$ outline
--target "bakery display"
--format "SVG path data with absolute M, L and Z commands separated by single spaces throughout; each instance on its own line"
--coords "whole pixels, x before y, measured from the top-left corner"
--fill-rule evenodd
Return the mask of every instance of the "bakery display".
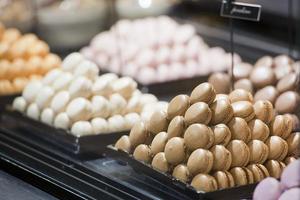
M 26 34 L 22 35 L 17 29 L 13 28 L 6 28 L 0 23 L 0 96 L 5 95 L 10 95 L 20 93 L 28 82 L 32 80 L 40 80 L 47 72 L 52 70 L 60 66 L 61 62 L 60 58 L 56 55 L 51 53 L 47 44 L 43 41 L 39 39 L 36 35 L 32 34 Z
M 99 76 L 99 69 L 95 64 L 87 60 L 78 53 L 72 53 L 66 57 L 62 63 L 62 68 L 54 69 L 47 73 L 43 79 L 31 81 L 24 89 L 22 95 L 14 100 L 12 105 L 13 109 L 22 113 L 33 119 L 38 120 L 44 123 L 57 128 L 66 130 L 77 137 L 88 135 L 101 134 L 130 130 L 134 125 L 141 125 L 137 127 L 135 126 L 136 134 L 129 137 L 130 145 L 137 145 L 146 141 L 146 136 L 143 131 L 144 127 L 140 119 L 148 119 L 155 110 L 166 110 L 167 103 L 158 101 L 155 96 L 148 94 L 143 94 L 137 89 L 137 85 L 135 81 L 128 77 L 119 78 L 114 74 L 106 74 Z M 142 148 L 136 153 L 139 158 L 143 157 L 145 148 Z M 126 148 L 128 141 L 124 138 L 118 145 Z
M 273 105 L 267 100 L 254 101 L 251 93 L 242 89 L 236 89 L 228 95 L 217 95 L 213 85 L 209 83 L 202 83 L 195 88 L 190 95 L 178 95 L 173 98 L 165 111 L 155 111 L 151 118 L 133 126 L 129 135 L 129 142 L 126 135 L 117 140 L 115 147 L 128 153 L 133 154 L 133 158 L 158 171 L 164 173 L 192 186 L 198 191 L 208 192 L 220 189 L 256 183 L 267 177 L 280 177 L 285 166 L 284 162 L 291 163 L 297 158 L 299 151 L 299 132 L 292 132 L 292 118 L 288 115 L 279 115 L 274 113 Z
M 132 77 L 140 83 L 146 85 L 160 82 L 164 82 L 198 76 L 204 76 L 213 72 L 226 71 L 231 62 L 231 56 L 220 47 L 209 48 L 207 44 L 197 35 L 194 27 L 188 24 L 180 24 L 169 17 L 165 16 L 161 16 L 156 18 L 152 17 L 130 21 L 131 20 L 121 20 L 114 25 L 109 31 L 105 31 L 94 37 L 89 46 L 82 49 L 81 52 L 85 57 L 96 62 L 101 69 L 123 75 Z M 241 59 L 237 54 L 234 62 L 239 63 Z

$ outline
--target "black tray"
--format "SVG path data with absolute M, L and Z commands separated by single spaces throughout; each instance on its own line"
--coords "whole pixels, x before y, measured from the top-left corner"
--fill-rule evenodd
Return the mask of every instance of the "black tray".
M 50 144 L 54 147 L 59 149 L 69 154 L 84 160 L 87 160 L 95 158 L 100 157 L 105 153 L 106 146 L 113 143 L 123 135 L 129 132 L 120 132 L 104 134 L 92 135 L 85 136 L 81 137 L 77 137 L 71 134 L 64 130 L 58 129 L 27 117 L 20 113 L 15 111 L 6 110 L 2 113 L 1 120 L 1 126 L 11 130 L 17 131 L 17 133 L 35 140 L 37 139 L 42 140 Z
M 139 161 L 135 160 L 132 155 L 120 150 L 118 150 L 111 145 L 107 146 L 107 154 L 110 156 L 115 157 L 119 159 L 128 163 L 132 168 L 138 172 L 146 174 L 158 180 L 164 184 L 194 199 L 220 199 L 224 200 L 241 199 L 252 199 L 252 195 L 257 183 L 253 184 L 226 189 L 224 189 L 212 192 L 199 192 L 194 189 L 191 185 L 184 183 L 176 179 L 170 175 L 165 173 L 160 172 L 150 167 L 150 165 L 144 163 Z
M 21 96 L 18 94 L 14 94 L 16 95 L 8 95 L 0 96 L 0 112 L 4 111 L 6 106 L 11 104 L 16 97 Z

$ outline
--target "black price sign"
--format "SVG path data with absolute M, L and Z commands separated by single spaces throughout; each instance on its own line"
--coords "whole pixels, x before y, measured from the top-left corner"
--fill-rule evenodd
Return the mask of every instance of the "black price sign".
M 260 20 L 261 10 L 261 6 L 256 4 L 252 4 L 237 2 L 233 2 L 228 0 L 224 0 L 222 3 L 221 12 L 221 16 L 225 17 L 232 18 L 247 20 L 254 21 L 258 21 Z

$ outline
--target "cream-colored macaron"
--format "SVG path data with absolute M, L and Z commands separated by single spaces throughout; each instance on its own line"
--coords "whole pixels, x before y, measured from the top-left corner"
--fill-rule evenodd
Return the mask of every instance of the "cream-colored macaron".
M 68 104 L 71 99 L 70 95 L 68 91 L 61 91 L 57 93 L 56 93 L 52 99 L 51 103 L 50 104 L 50 108 L 56 113 L 64 112 Z
M 108 120 L 108 121 L 109 132 L 115 132 L 124 131 L 125 129 L 125 121 L 123 116 L 119 115 L 115 115 L 111 117 Z
M 55 117 L 54 122 L 54 127 L 57 128 L 66 130 L 70 129 L 71 123 L 71 121 L 68 115 L 66 114 L 68 113 L 63 112 L 61 113 L 60 113 Z
M 75 78 L 71 83 L 68 89 L 68 90 L 70 94 L 71 98 L 81 97 L 88 98 L 91 96 L 91 92 L 92 86 L 93 85 L 92 81 L 83 76 L 78 76 L 80 77 Z
M 101 96 L 93 96 L 92 100 L 91 98 L 92 108 L 93 117 L 97 117 L 106 118 L 110 116 L 111 114 L 111 105 L 109 101 L 105 98 Z
M 136 113 L 129 113 L 124 116 L 125 121 L 125 125 L 126 129 L 130 130 L 134 125 L 135 124 L 141 120 L 139 115 Z
M 118 79 L 117 75 L 116 75 L 112 73 L 108 73 L 96 78 L 96 79 L 93 85 L 92 90 L 93 95 L 109 96 L 113 92 L 112 90 L 111 83 L 116 80 Z
M 80 76 L 84 76 L 89 79 L 91 80 L 95 80 L 98 77 L 99 73 L 99 69 L 96 64 L 90 61 L 86 60 L 84 60 L 75 68 L 74 72 L 74 76 L 76 77 Z
M 37 104 L 35 103 L 31 103 L 28 107 L 26 113 L 27 116 L 33 119 L 38 120 L 39 120 L 40 114 L 40 110 Z
M 54 111 L 50 108 L 47 108 L 43 110 L 41 114 L 41 120 L 42 122 L 51 126 L 53 125 L 53 120 L 54 122 L 55 115 Z
M 42 80 L 42 83 L 45 85 L 49 85 L 53 84 L 53 83 L 62 73 L 61 69 L 54 69 L 50 71 L 49 71 Z
M 93 129 L 94 134 L 100 134 L 107 133 L 108 131 L 108 123 L 106 119 L 97 117 L 98 118 L 95 118 L 91 120 L 91 124 Z
M 92 135 L 93 133 L 93 129 L 91 123 L 87 121 L 79 121 L 75 122 L 72 126 L 71 130 L 71 134 L 75 135 L 76 137 L 80 137 L 88 135 Z
M 127 99 L 131 97 L 133 92 L 136 90 L 137 86 L 137 84 L 132 78 L 128 77 L 123 77 L 111 83 L 111 86 L 113 90 L 115 93 L 119 93 L 121 95 L 125 98 Z
M 38 105 L 40 109 L 42 109 L 46 107 L 50 104 L 53 97 L 55 93 L 55 92 L 51 87 L 47 86 L 43 87 L 39 90 L 38 96 L 37 94 L 35 101 L 37 105 Z
M 39 92 L 39 91 L 43 86 L 41 82 L 39 81 L 31 81 L 31 82 L 27 84 L 27 85 L 24 89 L 22 95 L 28 103 L 32 103 L 35 99 L 37 95 Z
M 66 112 L 72 121 L 76 122 L 77 121 L 83 121 L 88 120 L 91 118 L 92 114 L 92 104 L 87 99 L 80 97 L 74 99 L 69 103 L 67 107 Z
M 52 85 L 53 89 L 56 91 L 67 90 L 69 86 L 73 79 L 73 75 L 72 74 L 68 72 L 65 72 L 61 74 L 56 78 L 58 79 L 55 79 Z
M 70 54 L 63 60 L 62 65 L 62 69 L 65 71 L 73 72 L 76 67 L 83 61 L 84 61 L 84 57 L 79 53 L 75 52 Z
M 22 113 L 24 113 L 27 107 L 27 103 L 24 97 L 20 96 L 20 97 L 15 98 L 12 105 L 13 109 Z
M 126 101 L 124 97 L 117 93 L 116 93 L 114 94 L 113 94 L 109 97 L 109 101 L 111 105 L 111 107 L 112 115 L 121 114 L 123 113 L 123 110 L 125 110 L 127 102 Z

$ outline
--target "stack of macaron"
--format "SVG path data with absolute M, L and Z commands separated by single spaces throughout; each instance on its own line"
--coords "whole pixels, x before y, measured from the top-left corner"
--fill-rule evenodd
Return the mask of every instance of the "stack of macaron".
M 275 106 L 275 110 L 280 114 L 285 114 L 289 113 L 298 123 L 298 128 L 300 128 L 299 118 L 300 114 L 300 61 L 296 62 L 286 55 L 280 55 L 273 58 L 269 56 L 264 56 L 257 61 L 254 66 L 248 63 L 240 63 L 235 65 L 233 73 L 235 78 L 234 89 L 244 89 L 250 92 L 254 95 L 254 101 L 263 100 L 268 100 Z M 218 93 L 229 93 L 231 84 L 230 81 L 230 76 L 224 73 L 217 73 L 210 76 L 209 81 L 215 88 Z
M 91 41 L 90 46 L 82 49 L 81 54 L 97 63 L 101 69 L 123 75 L 129 76 L 143 84 L 147 84 L 187 78 L 197 76 L 203 76 L 215 72 L 226 71 L 230 65 L 231 61 L 231 56 L 220 47 L 209 48 L 207 44 L 197 35 L 194 26 L 187 24 L 180 25 L 174 20 L 166 16 L 162 16 L 155 18 L 152 17 L 130 21 L 131 20 L 121 20 L 108 31 L 103 32 L 98 35 Z M 235 54 L 235 62 L 238 63 L 242 61 L 239 56 Z
M 298 159 L 287 166 L 283 171 L 280 181 L 274 178 L 269 177 L 260 182 L 257 186 L 254 192 L 253 199 L 254 200 L 266 200 L 264 199 L 273 200 L 299 200 L 300 198 L 300 159 Z
M 29 81 L 35 79 L 41 79 L 44 74 L 51 70 L 60 66 L 61 62 L 60 58 L 56 55 L 50 53 L 48 45 L 44 42 L 38 39 L 36 35 L 32 34 L 26 34 L 22 35 L 17 29 L 11 28 L 6 29 L 0 22 L 0 95 L 8 95 L 13 94 L 20 93 Z
M 254 183 L 270 176 L 278 177 L 285 166 L 285 162 L 289 162 L 299 156 L 300 132 L 291 134 L 293 122 L 290 117 L 283 115 L 275 116 L 272 104 L 266 100 L 261 100 L 254 103 L 253 97 L 250 92 L 241 89 L 235 90 L 228 95 L 222 94 L 217 94 L 213 86 L 208 83 L 202 83 L 195 88 L 190 95 L 178 95 L 170 101 L 167 111 L 155 111 L 149 120 L 137 123 L 131 130 L 129 136 L 122 136 L 115 144 L 116 148 L 132 154 L 135 159 L 150 165 L 155 169 L 164 173 L 172 174 L 175 178 L 191 185 L 197 190 L 206 192 Z
M 164 109 L 168 103 L 160 102 L 152 94 L 142 94 L 137 88 L 137 83 L 129 77 L 118 78 L 115 74 L 107 74 L 100 76 L 98 67 L 93 62 L 86 60 L 80 53 L 72 53 L 63 60 L 62 67 L 52 70 L 40 81 L 34 80 L 28 84 L 23 91 L 22 96 L 16 98 L 13 103 L 13 109 L 23 113 L 29 117 L 60 129 L 71 130 L 71 134 L 80 137 L 80 136 L 104 133 L 109 133 L 128 130 L 141 119 L 147 119 L 155 109 Z

